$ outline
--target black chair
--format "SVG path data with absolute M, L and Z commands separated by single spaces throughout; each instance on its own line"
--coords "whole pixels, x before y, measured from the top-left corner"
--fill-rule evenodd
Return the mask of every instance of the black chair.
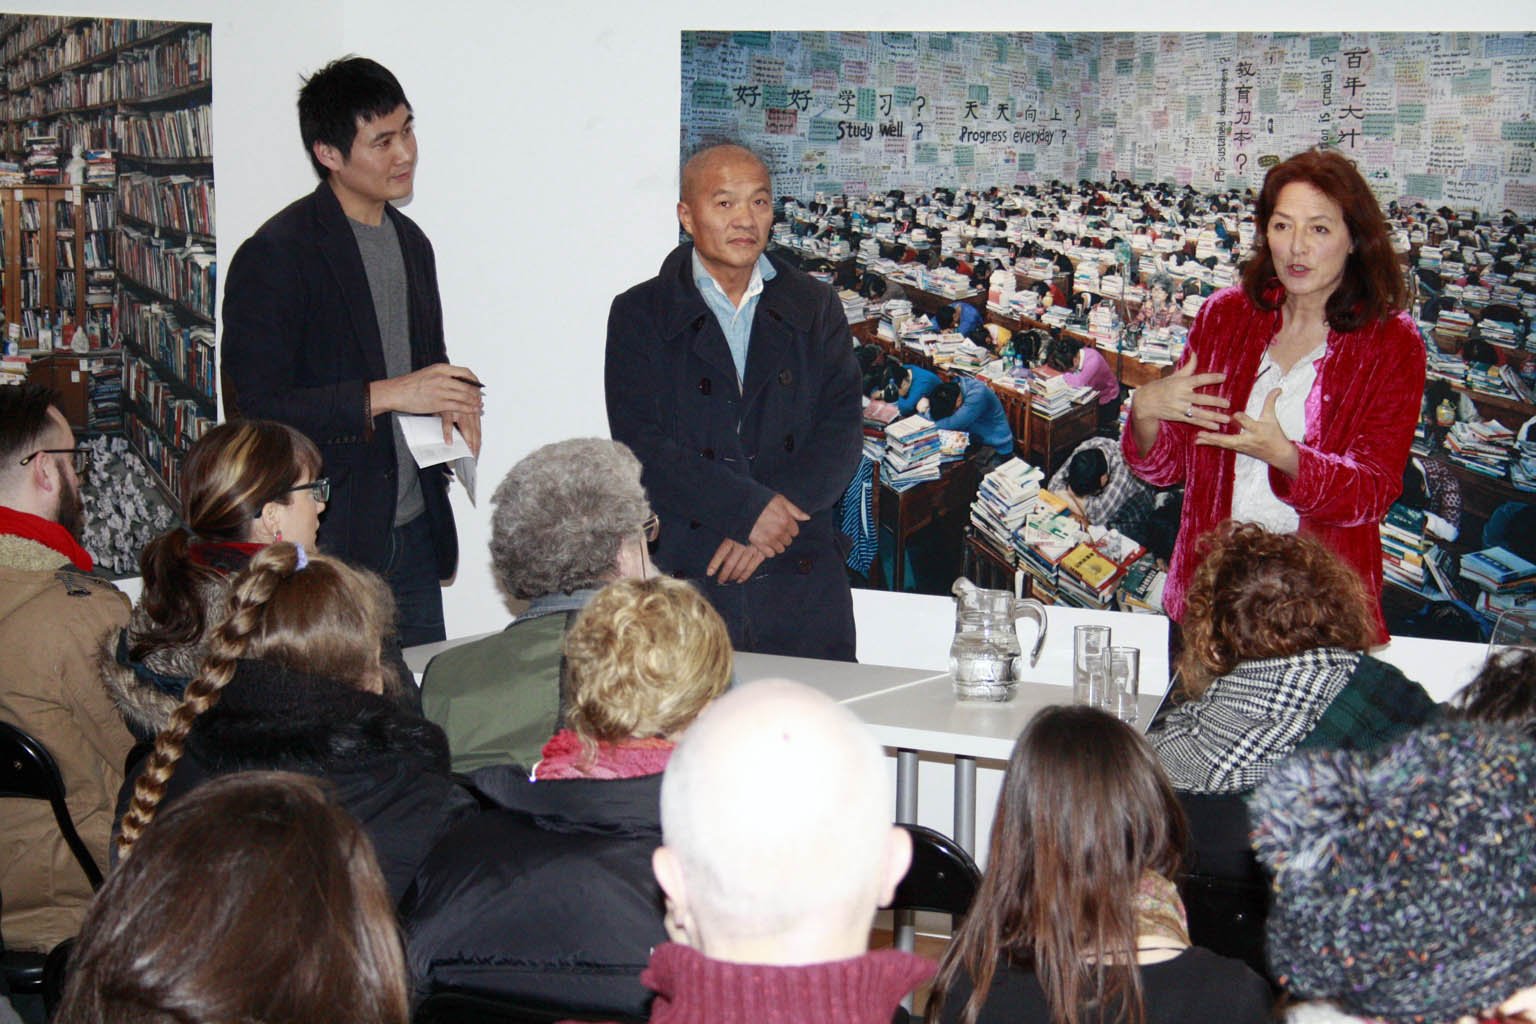
M 46 800 L 51 806 L 60 832 L 94 890 L 100 889 L 104 877 L 76 829 L 66 805 L 64 784 L 58 765 L 44 746 L 20 728 L 0 721 L 0 798 Z M 43 992 L 47 953 L 6 950 L 0 953 L 0 968 L 11 993 L 30 994 Z
M 617 1017 L 612 1013 L 585 1014 L 547 1004 L 504 997 L 452 991 L 441 991 L 428 996 L 417 1008 L 412 1018 L 413 1024 L 553 1024 L 565 1020 L 588 1021 L 627 1021 L 641 1019 Z
M 981 882 L 981 873 L 973 858 L 954 840 L 930 828 L 909 824 L 903 826 L 911 834 L 913 851 L 911 866 L 896 890 L 888 909 L 922 911 L 948 914 L 957 920 L 967 912 Z
M 1269 978 L 1265 954 L 1265 930 L 1270 898 L 1269 882 L 1253 851 L 1249 837 L 1250 823 L 1243 795 L 1176 794 L 1185 811 L 1190 830 L 1190 869 L 1177 880 L 1185 908 L 1191 942 L 1221 955 L 1241 959 L 1262 976 Z

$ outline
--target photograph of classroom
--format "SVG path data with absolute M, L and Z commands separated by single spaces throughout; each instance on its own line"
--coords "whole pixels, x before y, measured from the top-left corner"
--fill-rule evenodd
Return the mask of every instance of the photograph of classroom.
M 1060 6 L 897 0 L 855 10 L 798 0 L 747 10 L 707 3 L 343 0 L 16 0 L 0 12 L 0 1005 L 0 1024 L 147 1018 L 330 1020 L 345 1006 L 370 1023 L 752 1020 L 780 1024 L 1099 1019 L 1308 1023 L 1536 1018 L 1536 0 L 1455 10 L 1425 2 Z

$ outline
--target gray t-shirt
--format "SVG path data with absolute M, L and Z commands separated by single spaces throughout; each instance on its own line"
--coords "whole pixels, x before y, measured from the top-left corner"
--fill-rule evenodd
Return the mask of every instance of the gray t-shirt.
M 378 226 L 371 226 L 349 218 L 370 287 L 388 375 L 392 378 L 410 373 L 413 369 L 410 349 L 408 288 L 403 257 L 395 227 L 386 212 Z M 397 415 L 391 414 L 398 468 L 397 500 L 394 521 L 396 526 L 408 524 L 425 510 L 416 464 L 405 444 Z

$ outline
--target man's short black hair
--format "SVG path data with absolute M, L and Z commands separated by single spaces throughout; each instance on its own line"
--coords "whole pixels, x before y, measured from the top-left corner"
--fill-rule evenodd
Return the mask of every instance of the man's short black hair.
M 1080 497 L 1093 497 L 1102 492 L 1106 486 L 1105 479 L 1108 472 L 1108 461 L 1103 451 L 1095 447 L 1074 453 L 1069 461 L 1067 471 L 1067 484 L 1072 493 Z
M 961 389 L 959 384 L 953 381 L 947 381 L 940 384 L 930 393 L 928 419 L 936 421 L 952 416 L 961 403 Z
M 938 310 L 935 314 L 935 320 L 940 329 L 947 330 L 955 323 L 956 315 L 956 311 L 952 305 L 946 305 Z
M 314 155 L 314 145 L 318 142 L 333 146 L 345 159 L 349 158 L 359 123 L 390 114 L 401 106 L 411 107 L 397 79 L 387 68 L 367 57 L 349 56 L 331 62 L 306 79 L 299 93 L 298 104 L 301 138 L 313 166 L 320 178 L 327 179 L 330 172 Z
M 19 460 L 37 449 L 50 423 L 49 408 L 58 404 L 59 395 L 51 389 L 37 384 L 28 383 L 17 386 L 0 386 L 0 476 L 8 476 Z

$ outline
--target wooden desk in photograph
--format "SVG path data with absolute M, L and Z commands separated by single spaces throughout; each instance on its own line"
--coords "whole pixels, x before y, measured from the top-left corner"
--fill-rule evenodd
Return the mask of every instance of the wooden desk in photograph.
M 1097 425 L 1097 403 L 1089 400 L 1054 418 L 1046 418 L 1036 409 L 1032 409 L 1027 451 L 1027 461 L 1040 468 L 1048 479 L 1077 445 L 1094 435 Z
M 944 464 L 940 479 L 926 482 L 898 492 L 882 480 L 877 501 L 880 528 L 892 530 L 894 541 L 894 555 L 892 577 L 892 590 L 903 591 L 905 584 L 905 556 L 907 540 L 919 530 L 931 524 L 941 517 L 958 512 L 968 517 L 970 506 L 976 496 L 982 474 L 977 463 L 968 458 Z

